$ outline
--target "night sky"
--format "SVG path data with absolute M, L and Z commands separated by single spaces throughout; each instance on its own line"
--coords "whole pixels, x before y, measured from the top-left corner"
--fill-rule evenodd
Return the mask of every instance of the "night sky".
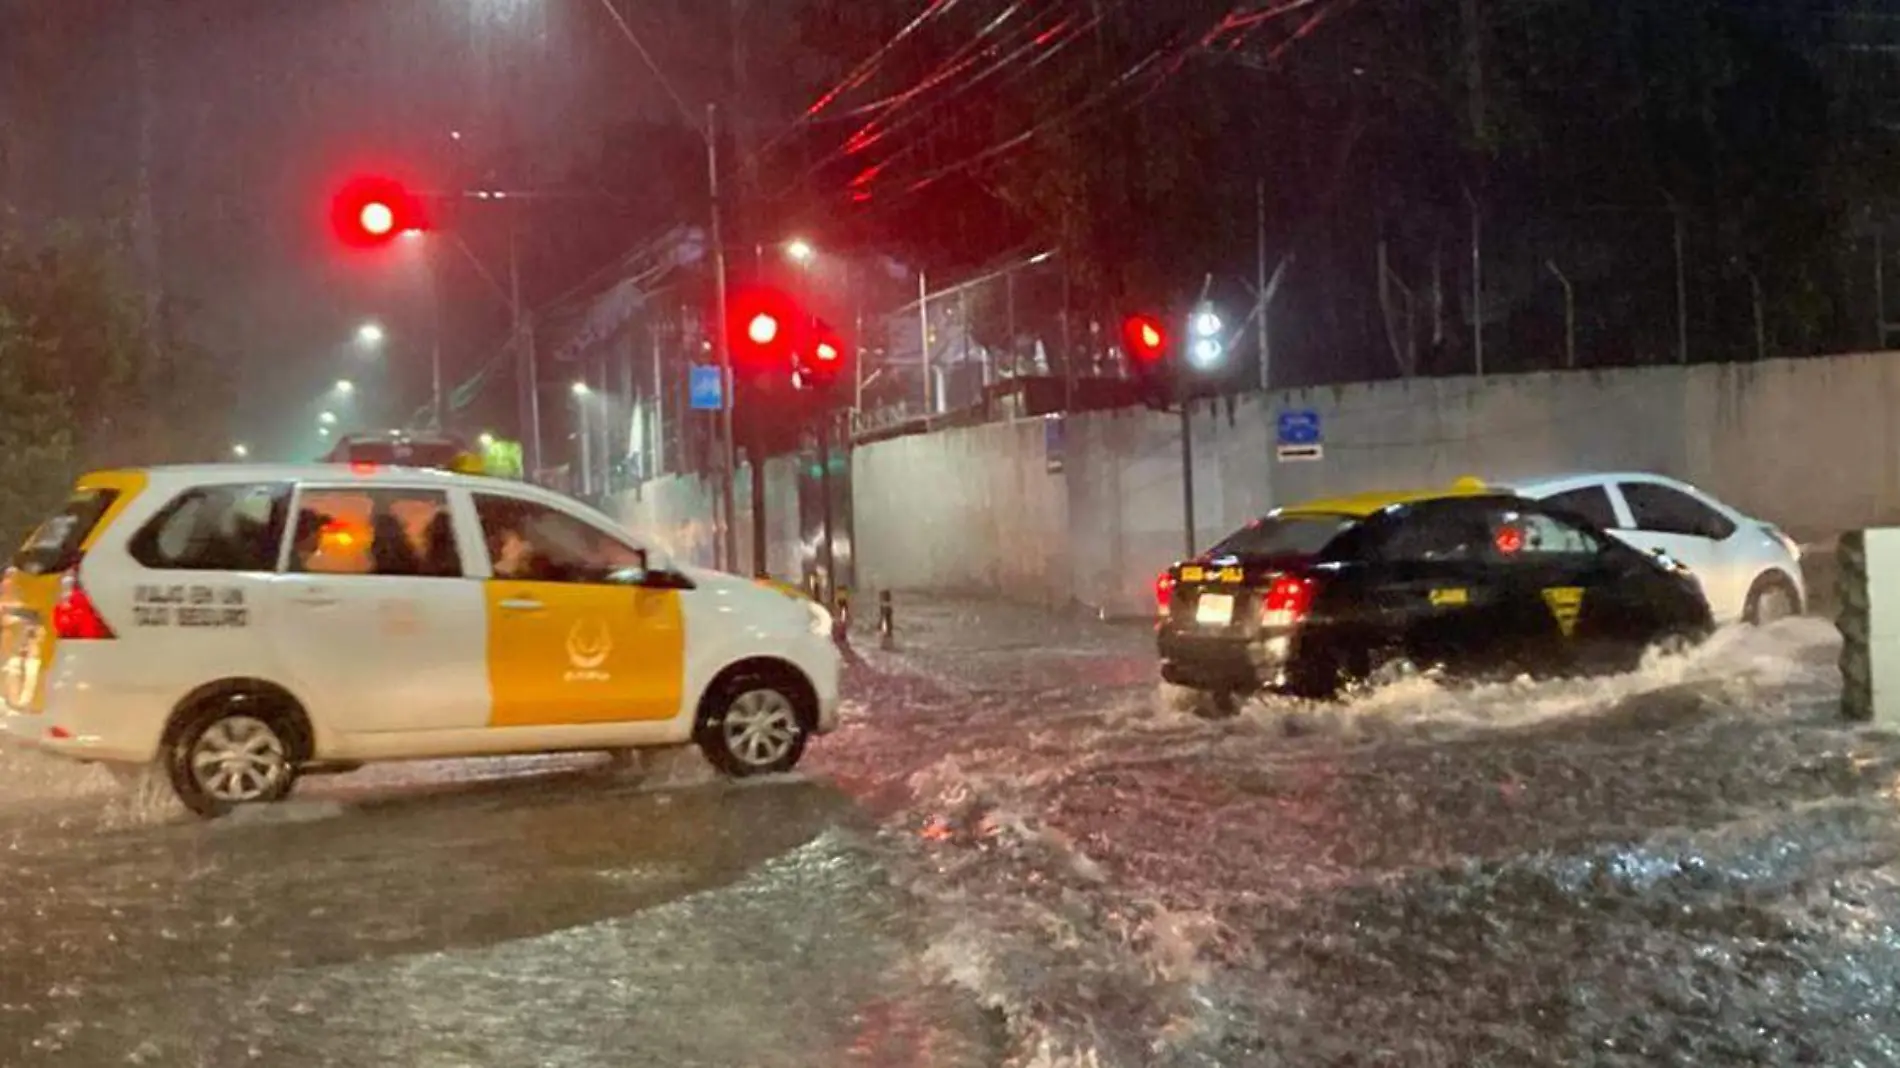
M 153 58 L 153 193 L 165 289 L 189 309 L 181 316 L 193 338 L 236 362 L 244 398 L 229 430 L 264 455 L 308 454 L 316 449 L 314 414 L 329 383 L 344 375 L 361 383 L 359 423 L 401 422 L 428 394 L 428 302 L 412 248 L 367 255 L 342 251 L 327 228 L 328 197 L 345 178 L 367 170 L 395 174 L 426 188 L 444 187 L 457 168 L 523 188 L 551 181 L 578 155 L 592 151 L 604 126 L 671 107 L 594 0 L 164 0 L 145 0 Z M 25 147 L 13 198 L 24 219 L 92 222 L 129 214 L 138 184 L 140 101 L 134 4 L 87 0 L 0 0 L 0 55 L 27 84 L 0 111 L 12 141 Z M 459 253 L 447 246 L 446 375 L 450 386 L 486 359 L 505 314 Z M 644 12 L 667 47 L 669 76 L 690 85 L 708 57 L 675 46 L 677 11 Z M 505 229 L 471 218 L 462 235 L 493 271 L 502 272 Z M 390 336 L 383 356 L 367 359 L 350 340 L 364 319 L 381 320 Z

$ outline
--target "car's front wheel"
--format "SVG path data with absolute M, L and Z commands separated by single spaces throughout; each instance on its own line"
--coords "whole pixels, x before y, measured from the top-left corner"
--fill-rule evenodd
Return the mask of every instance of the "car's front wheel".
M 1744 612 L 1744 621 L 1757 625 L 1766 625 L 1801 613 L 1802 608 L 1798 594 L 1791 583 L 1783 576 L 1772 572 L 1758 577 L 1750 590 Z
M 202 817 L 222 816 L 238 805 L 280 801 L 289 794 L 298 773 L 286 729 L 273 717 L 218 705 L 191 719 L 174 737 L 166 754 L 171 787 L 185 806 Z
M 727 775 L 743 777 L 786 772 L 799 762 L 809 739 L 809 725 L 791 691 L 791 687 L 773 679 L 743 677 L 732 680 L 721 689 L 710 712 L 701 725 L 696 739 L 709 761 Z

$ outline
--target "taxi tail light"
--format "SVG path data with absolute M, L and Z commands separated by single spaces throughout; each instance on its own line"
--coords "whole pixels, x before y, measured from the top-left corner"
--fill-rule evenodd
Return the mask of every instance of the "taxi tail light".
M 62 640 L 108 640 L 117 637 L 97 610 L 81 582 L 77 570 L 66 572 L 61 581 L 60 595 L 52 610 L 52 624 L 55 635 Z
M 1317 587 L 1315 580 L 1294 576 L 1281 576 L 1274 579 L 1262 601 L 1261 624 L 1269 628 L 1290 627 L 1301 622 L 1309 613 Z
M 1156 605 L 1157 616 L 1165 616 L 1169 614 L 1173 591 L 1176 584 L 1175 578 L 1169 572 L 1163 572 L 1154 582 L 1154 594 Z

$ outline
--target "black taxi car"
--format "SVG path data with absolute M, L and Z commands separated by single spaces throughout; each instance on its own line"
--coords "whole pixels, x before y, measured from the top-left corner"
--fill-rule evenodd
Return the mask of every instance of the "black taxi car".
M 1260 689 L 1324 698 L 1394 662 L 1461 676 L 1544 675 L 1631 670 L 1648 647 L 1673 640 L 1697 641 L 1712 629 L 1708 606 L 1692 577 L 1675 561 L 1633 549 L 1579 518 L 1466 480 L 1439 490 L 1339 498 L 1279 509 L 1228 536 L 1198 557 L 1171 567 L 1156 581 L 1157 639 L 1164 680 L 1213 695 L 1221 704 Z

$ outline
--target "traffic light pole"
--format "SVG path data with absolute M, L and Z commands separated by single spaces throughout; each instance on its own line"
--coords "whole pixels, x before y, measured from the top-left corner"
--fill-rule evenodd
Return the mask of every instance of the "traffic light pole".
M 426 240 L 421 242 L 429 294 L 431 322 L 431 412 L 434 430 L 441 431 L 445 426 L 445 418 L 443 396 L 442 355 L 441 263 L 436 241 Z
M 1191 409 L 1186 368 L 1176 363 L 1177 395 L 1180 411 L 1180 429 L 1185 541 L 1184 559 L 1194 557 L 1196 550 L 1194 485 Z
M 737 560 L 734 482 L 736 478 L 736 460 L 733 429 L 733 410 L 735 399 L 735 377 L 733 373 L 729 324 L 727 268 L 722 233 L 722 213 L 717 150 L 717 104 L 707 104 L 705 129 L 711 209 L 710 213 L 711 241 L 715 262 L 717 301 L 717 355 L 721 378 L 720 439 L 723 470 L 719 480 L 722 508 L 720 559 L 724 570 L 737 571 Z
M 823 590 L 824 604 L 827 608 L 835 610 L 837 604 L 834 543 L 833 494 L 831 475 L 831 447 L 832 423 L 835 412 L 827 399 L 818 422 L 817 435 L 820 469 L 821 518 Z

